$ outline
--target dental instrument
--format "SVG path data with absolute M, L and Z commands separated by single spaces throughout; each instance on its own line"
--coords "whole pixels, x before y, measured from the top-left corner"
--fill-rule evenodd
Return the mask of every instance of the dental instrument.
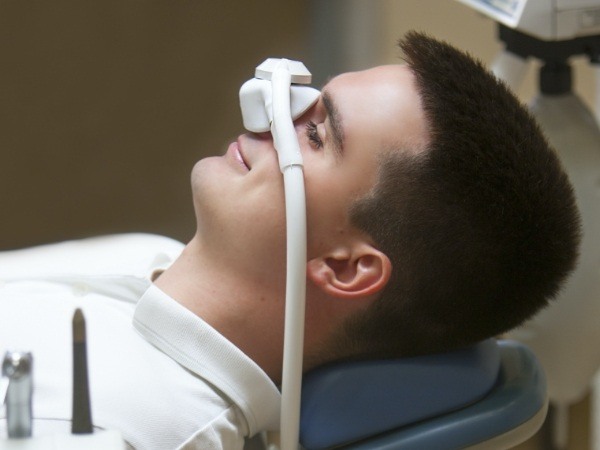
M 32 404 L 33 382 L 32 380 L 33 358 L 30 352 L 9 351 L 5 354 L 2 366 L 2 376 L 8 378 L 8 386 L 6 394 L 7 433 L 9 438 L 26 438 L 32 436 Z
M 72 434 L 57 434 L 33 436 L 33 416 L 32 411 L 33 401 L 33 355 L 29 352 L 7 351 L 2 362 L 2 377 L 0 387 L 0 397 L 6 405 L 6 412 L 8 440 L 0 439 L 0 450 L 44 450 L 48 449 L 77 450 L 84 448 L 91 450 L 125 450 L 125 444 L 119 432 L 112 430 L 101 430 L 94 433 L 92 428 L 87 369 L 85 329 L 85 320 L 81 310 L 77 309 L 73 316 L 73 400 Z
M 319 98 L 319 91 L 305 86 L 293 86 L 292 83 L 311 83 L 311 74 L 301 62 L 270 58 L 256 68 L 255 79 L 245 83 L 240 90 L 240 103 L 245 127 L 253 132 L 271 131 L 280 166 L 284 179 L 287 239 L 287 262 L 284 348 L 282 382 L 281 427 L 281 449 L 286 450 L 297 449 L 299 440 L 300 406 L 304 328 L 306 280 L 306 207 L 303 172 L 303 162 L 294 126 L 292 121 L 310 108 Z
M 81 309 L 77 308 L 73 316 L 72 322 L 73 334 L 73 385 L 72 408 L 72 428 L 71 430 L 73 434 L 88 434 L 93 432 L 90 402 L 87 363 L 86 329 L 85 320 Z
M 598 199 L 600 172 L 600 14 L 600 0 L 555 1 L 543 0 L 458 0 L 498 22 L 499 37 L 506 47 L 496 59 L 492 67 L 493 72 L 513 89 L 518 88 L 530 58 L 535 58 L 543 62 L 539 75 L 540 92 L 530 104 L 530 110 L 538 120 L 548 139 L 559 155 L 573 184 L 582 219 L 583 233 L 578 266 L 555 302 L 532 320 L 512 333 L 512 337 L 521 341 L 533 349 L 546 371 L 550 398 L 553 411 L 553 444 L 558 448 L 565 448 L 568 441 L 568 422 L 569 406 L 583 398 L 600 366 L 600 351 L 589 342 L 600 341 L 600 329 L 596 321 L 600 312 L 600 279 L 598 275 L 598 262 L 600 258 L 600 240 L 597 233 L 600 226 L 600 203 Z M 585 55 L 592 65 L 596 81 L 595 116 L 573 89 L 570 57 Z

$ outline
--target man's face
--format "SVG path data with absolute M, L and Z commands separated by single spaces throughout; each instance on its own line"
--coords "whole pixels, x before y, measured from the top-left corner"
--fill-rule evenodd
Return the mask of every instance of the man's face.
M 324 88 L 318 103 L 294 123 L 303 157 L 308 221 L 308 259 L 326 252 L 342 240 L 360 232 L 350 225 L 348 211 L 353 201 L 367 193 L 376 182 L 378 158 L 382 151 L 422 146 L 426 139 L 426 125 L 412 74 L 406 66 L 380 66 L 361 72 L 347 73 L 332 79 Z M 274 286 L 283 286 L 285 270 L 285 218 L 283 181 L 271 135 L 267 133 L 262 135 L 246 134 L 230 145 L 224 156 L 203 159 L 195 167 L 192 174 L 192 185 L 198 225 L 198 235 L 206 251 L 213 251 L 215 262 L 225 264 L 237 273 Z

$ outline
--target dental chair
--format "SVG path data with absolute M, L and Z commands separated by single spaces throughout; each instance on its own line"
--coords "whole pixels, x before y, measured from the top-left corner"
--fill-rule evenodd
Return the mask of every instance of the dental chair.
M 546 382 L 543 372 L 531 350 L 517 342 L 489 339 L 471 347 L 441 355 L 424 356 L 392 361 L 353 362 L 322 367 L 306 375 L 303 384 L 300 433 L 301 445 L 308 450 L 316 450 L 332 448 L 382 450 L 400 449 L 404 450 L 443 449 L 507 449 L 519 444 L 531 436 L 541 427 L 547 412 Z

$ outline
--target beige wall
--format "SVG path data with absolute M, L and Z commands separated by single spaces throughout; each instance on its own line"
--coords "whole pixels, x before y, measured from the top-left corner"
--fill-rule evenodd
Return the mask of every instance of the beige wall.
M 222 153 L 226 141 L 242 130 L 236 93 L 241 83 L 250 76 L 255 65 L 268 56 L 286 56 L 311 61 L 311 4 L 333 0 L 220 0 L 216 1 L 144 0 L 30 0 L 0 2 L 0 209 L 0 248 L 14 248 L 38 243 L 102 233 L 134 231 L 158 232 L 186 241 L 195 229 L 189 189 L 189 174 L 194 162 L 204 155 Z M 377 7 L 382 21 L 376 53 L 382 63 L 396 61 L 395 40 L 408 29 L 422 29 L 449 41 L 489 62 L 498 50 L 493 23 L 453 0 L 345 0 L 340 3 Z M 577 73 L 577 86 L 586 88 L 585 98 L 591 98 L 591 78 L 585 62 Z M 520 91 L 525 100 L 534 92 L 534 69 Z M 352 41 L 358 45 L 362 38 L 355 35 Z M 327 18 L 334 30 L 336 18 Z M 351 30 L 367 29 L 350 25 Z
M 194 224 L 189 187 L 189 174 L 194 162 L 204 155 L 223 152 L 225 142 L 241 130 L 237 91 L 242 82 L 252 76 L 254 67 L 267 56 L 282 55 L 303 59 L 307 51 L 307 12 L 305 0 L 216 1 L 142 0 L 30 0 L 0 2 L 0 248 L 13 248 L 43 242 L 102 233 L 133 231 L 157 232 L 185 240 L 192 235 Z

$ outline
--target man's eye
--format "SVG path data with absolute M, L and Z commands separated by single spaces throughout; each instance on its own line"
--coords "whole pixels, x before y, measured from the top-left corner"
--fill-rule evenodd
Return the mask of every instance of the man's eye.
M 323 143 L 317 132 L 317 126 L 314 122 L 310 121 L 309 121 L 306 126 L 306 130 L 307 136 L 309 140 L 314 146 L 315 148 L 319 149 L 323 147 Z

